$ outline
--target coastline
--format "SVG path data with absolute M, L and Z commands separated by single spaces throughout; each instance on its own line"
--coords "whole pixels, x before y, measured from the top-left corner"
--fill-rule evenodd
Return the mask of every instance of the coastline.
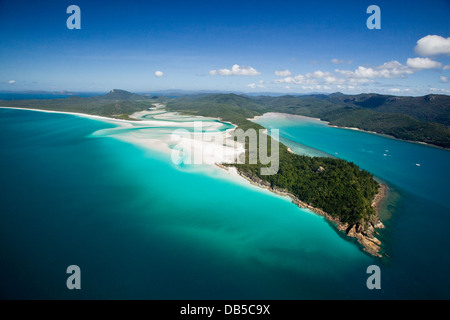
M 213 139 L 211 141 L 205 140 L 202 144 L 198 144 L 195 138 L 190 136 L 184 137 L 178 142 L 178 146 L 182 145 L 187 149 L 193 148 L 195 150 L 206 151 L 202 156 L 202 164 L 215 168 L 214 164 L 219 163 L 228 162 L 243 152 L 243 146 L 239 146 L 235 151 L 229 144 L 231 137 L 231 133 L 238 126 L 228 121 L 223 121 L 217 118 L 189 115 L 189 117 L 198 118 L 200 121 L 207 120 L 219 121 L 221 123 L 227 123 L 233 126 L 233 128 L 229 128 L 221 132 L 211 133 L 212 136 L 219 137 L 226 141 L 226 145 L 219 143 Z M 29 111 L 49 113 L 66 114 L 81 117 L 113 124 L 119 127 L 124 128 L 146 126 L 150 124 L 153 126 L 165 125 L 169 124 L 177 126 L 181 129 L 189 127 L 190 125 L 179 126 L 177 123 L 171 123 L 164 120 L 162 124 L 159 120 L 147 120 L 133 117 L 131 120 L 123 119 L 119 119 L 102 116 L 74 112 L 37 109 L 33 108 L 9 107 L 0 106 L 1 109 L 15 109 Z M 170 146 L 169 135 L 165 138 L 158 137 L 158 138 L 135 134 L 133 135 L 124 135 L 120 134 L 114 135 L 114 129 L 108 129 L 106 135 L 113 136 L 117 139 L 136 145 L 141 148 L 155 150 L 171 157 L 172 148 Z M 131 115 L 137 114 L 142 117 L 142 112 L 149 112 L 145 110 L 136 112 Z M 102 130 L 99 135 L 103 134 Z M 172 111 L 167 112 L 172 114 Z M 97 135 L 97 132 L 92 134 Z
M 15 107 L 8 107 L 0 106 L 1 109 L 12 109 L 25 110 L 39 112 L 51 113 L 66 114 L 78 116 L 92 119 L 96 120 L 107 121 L 109 122 L 114 121 L 129 123 L 130 122 L 142 122 L 139 120 L 128 120 L 116 118 L 111 118 L 103 116 L 87 114 L 85 113 L 81 113 L 65 111 L 46 110 L 42 109 L 27 108 Z
M 312 117 L 300 115 L 277 112 L 270 111 L 272 112 L 267 112 L 260 116 L 256 116 L 247 120 L 253 121 L 259 118 L 263 117 L 268 114 L 275 114 L 284 116 L 290 118 L 298 117 L 301 118 L 307 118 L 307 119 L 320 121 L 324 123 L 328 126 L 334 128 L 358 131 L 366 133 L 372 134 L 399 141 L 407 142 L 440 149 L 450 151 L 450 148 L 447 148 L 432 144 L 420 141 L 409 140 L 401 139 L 395 137 L 391 135 L 380 133 L 374 131 L 370 131 L 354 127 L 348 127 L 333 125 L 331 125 L 329 121 L 323 120 L 319 118 Z
M 368 223 L 367 227 L 360 225 L 350 225 L 342 223 L 339 219 L 318 208 L 316 208 L 300 200 L 294 195 L 286 190 L 279 188 L 273 188 L 267 183 L 258 178 L 248 176 L 235 167 L 230 167 L 222 165 L 224 159 L 220 159 L 223 161 L 218 161 L 211 163 L 224 170 L 230 172 L 230 168 L 236 169 L 232 174 L 238 177 L 244 178 L 252 184 L 270 191 L 278 195 L 290 197 L 292 202 L 301 208 L 306 208 L 319 215 L 324 217 L 327 221 L 331 222 L 338 231 L 342 231 L 349 237 L 355 238 L 365 251 L 374 256 L 379 257 L 383 257 L 380 253 L 381 249 L 381 243 L 374 235 L 377 229 L 385 228 L 378 216 L 379 205 L 386 196 L 387 185 L 379 184 L 379 191 L 375 196 L 372 202 L 372 206 L 376 212 L 376 218 Z M 110 118 L 106 117 L 81 113 L 58 111 L 26 108 L 6 107 L 0 107 L 6 109 L 15 109 L 41 112 L 67 114 L 88 118 L 100 121 L 111 122 L 115 123 L 120 122 L 122 125 L 134 123 L 138 123 L 142 124 L 143 120 L 129 120 Z M 224 132 L 226 136 L 237 127 L 234 123 L 228 122 L 233 125 L 235 127 L 228 129 Z M 277 114 L 291 116 L 297 116 L 295 115 L 276 113 Z M 299 116 L 316 120 L 321 119 L 307 117 L 303 116 Z M 131 143 L 137 143 L 137 141 L 127 141 Z M 221 119 L 217 119 L 222 122 L 226 122 Z M 152 149 L 157 149 L 155 145 Z M 288 151 L 293 153 L 292 149 Z
M 322 210 L 304 202 L 299 199 L 294 195 L 286 190 L 278 188 L 273 188 L 267 183 L 256 177 L 251 177 L 237 169 L 237 173 L 251 183 L 262 188 L 264 188 L 277 194 L 287 196 L 291 198 L 292 202 L 301 208 L 306 208 L 323 217 L 333 225 L 338 231 L 344 233 L 347 237 L 355 238 L 365 251 L 373 256 L 381 258 L 382 256 L 381 241 L 374 235 L 378 235 L 377 229 L 381 229 L 385 228 L 379 216 L 380 205 L 387 196 L 388 186 L 379 182 L 378 183 L 378 192 L 372 200 L 371 206 L 375 211 L 376 215 L 370 221 L 366 221 L 364 225 L 357 224 L 351 225 L 342 222 L 339 218 L 331 216 L 330 214 Z M 324 122 L 329 126 L 329 123 L 318 118 L 314 118 L 300 115 L 294 115 L 285 113 L 269 112 L 261 116 L 257 116 L 249 120 L 255 120 L 268 114 L 268 116 L 282 116 L 292 118 L 306 118 L 312 120 Z M 292 149 L 288 147 L 288 152 L 293 153 Z M 353 130 L 364 131 L 356 128 Z
M 379 211 L 380 205 L 387 195 L 387 191 L 388 187 L 386 185 L 379 183 L 378 188 L 379 190 L 372 201 L 372 206 L 376 212 L 376 216 L 372 220 L 367 222 L 365 226 L 357 224 L 351 225 L 341 222 L 339 218 L 333 216 L 322 210 L 304 202 L 291 193 L 284 189 L 271 187 L 270 184 L 256 177 L 249 176 L 240 170 L 233 166 L 226 166 L 216 163 L 217 166 L 225 170 L 230 170 L 230 168 L 234 168 L 237 174 L 248 181 L 253 185 L 270 191 L 278 195 L 289 197 L 293 203 L 297 205 L 298 207 L 308 209 L 318 215 L 322 216 L 335 227 L 337 231 L 342 233 L 351 238 L 355 238 L 361 246 L 363 250 L 371 255 L 379 258 L 383 258 L 381 246 L 382 242 L 375 236 L 379 233 L 375 230 L 386 228 L 379 217 Z
M 408 140 L 402 139 L 397 138 L 391 135 L 380 133 L 373 131 L 364 130 L 359 128 L 353 127 L 346 127 L 334 125 L 330 125 L 328 121 L 323 120 L 319 120 L 325 122 L 326 122 L 329 127 L 333 127 L 334 128 L 350 130 L 363 132 L 367 133 L 381 136 L 387 138 L 405 142 L 418 144 L 430 147 L 432 147 L 444 150 L 450 151 L 450 148 L 447 148 L 432 144 L 421 141 Z

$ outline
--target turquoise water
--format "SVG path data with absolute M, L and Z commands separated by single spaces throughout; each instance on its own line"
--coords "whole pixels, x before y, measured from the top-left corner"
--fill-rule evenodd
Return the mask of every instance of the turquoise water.
M 187 170 L 172 163 L 169 155 L 139 147 L 114 138 L 95 134 L 115 125 L 76 116 L 17 110 L 0 109 L 0 164 L 1 188 L 0 239 L 2 253 L 0 257 L 0 296 L 5 299 L 29 298 L 34 299 L 283 299 L 332 299 L 449 298 L 448 256 L 444 248 L 449 244 L 448 227 L 449 204 L 439 197 L 437 187 L 427 191 L 425 198 L 412 186 L 404 187 L 402 178 L 379 175 L 397 191 L 390 203 L 392 213 L 384 234 L 391 260 L 379 261 L 362 252 L 357 245 L 343 238 L 322 218 L 295 206 L 288 200 L 230 177 L 221 170 L 209 167 L 198 170 Z M 411 160 L 422 164 L 411 168 L 431 171 L 434 164 L 448 163 L 448 153 L 437 149 L 406 143 L 402 152 L 414 152 L 419 147 L 424 158 Z M 366 288 L 366 268 L 372 264 L 380 264 L 382 272 L 382 290 L 372 291 Z M 67 290 L 65 269 L 74 263 L 81 268 L 81 290 Z M 359 132 L 336 129 L 334 135 L 345 134 L 349 145 L 359 136 Z M 355 152 L 353 161 L 362 166 L 372 165 Z M 368 135 L 364 139 L 368 146 L 384 137 Z M 336 146 L 337 157 L 352 153 L 343 146 Z M 317 140 L 308 150 L 318 149 L 332 153 Z M 441 182 L 448 176 L 448 166 L 439 168 Z M 289 134 L 290 126 L 280 120 L 281 133 Z M 427 166 L 427 160 L 437 156 L 443 158 Z M 389 139 L 393 154 L 398 141 Z M 310 132 L 325 130 L 312 126 Z M 296 147 L 305 142 L 299 139 Z
M 383 273 L 385 281 L 383 298 L 450 298 L 450 256 L 447 249 L 450 245 L 450 202 L 448 197 L 450 188 L 450 151 L 415 143 L 410 143 L 369 133 L 339 128 L 330 127 L 324 122 L 310 118 L 279 115 L 259 119 L 255 121 L 268 128 L 279 128 L 281 140 L 295 151 L 308 154 L 302 150 L 317 149 L 330 155 L 351 161 L 372 173 L 380 180 L 388 184 L 390 191 L 382 213 L 387 229 L 381 232 L 381 238 L 385 244 L 385 249 L 390 258 L 384 262 Z
M 329 127 L 325 122 L 305 117 L 277 116 L 276 118 L 270 117 L 267 121 L 263 119 L 256 121 L 267 128 L 279 128 L 282 137 L 308 147 L 314 148 L 333 156 L 345 159 L 354 162 L 368 171 L 390 183 L 415 195 L 427 198 L 431 201 L 437 202 L 444 206 L 450 206 L 447 196 L 449 191 L 450 167 L 450 152 L 437 148 L 414 143 L 410 143 L 369 133 L 339 128 Z

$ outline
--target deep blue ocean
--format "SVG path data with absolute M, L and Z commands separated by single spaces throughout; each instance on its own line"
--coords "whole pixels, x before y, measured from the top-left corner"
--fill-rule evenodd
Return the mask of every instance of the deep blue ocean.
M 55 99 L 66 98 L 74 95 L 72 94 L 56 93 L 24 92 L 0 92 L 0 100 L 12 100 L 35 99 Z M 85 93 L 76 93 L 76 96 L 83 97 L 88 97 L 100 95 L 103 93 L 91 93 L 87 92 Z
M 448 198 L 450 175 L 448 151 L 371 134 L 329 127 L 318 121 L 284 118 L 257 121 L 268 128 L 278 128 L 284 142 L 297 152 L 323 153 L 353 161 L 389 185 L 391 189 L 383 211 L 386 227 L 380 234 L 389 258 L 380 260 L 367 255 L 353 242 L 341 236 L 321 217 L 297 207 L 287 199 L 229 177 L 220 169 L 185 170 L 172 163 L 169 156 L 109 137 L 93 134 L 101 129 L 114 128 L 113 124 L 71 115 L 7 109 L 0 109 L 0 244 L 0 298 L 5 299 L 445 299 L 450 298 L 450 260 L 447 248 L 450 244 L 450 204 Z M 381 267 L 381 290 L 368 290 L 366 268 L 373 263 Z M 81 270 L 81 290 L 68 290 L 66 267 L 77 264 Z

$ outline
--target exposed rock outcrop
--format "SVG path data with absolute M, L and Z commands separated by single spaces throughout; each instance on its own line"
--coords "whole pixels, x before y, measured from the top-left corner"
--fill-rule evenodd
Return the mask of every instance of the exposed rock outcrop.
M 272 186 L 267 182 L 254 175 L 250 175 L 247 173 L 237 169 L 237 173 L 254 185 L 267 189 L 277 194 L 288 196 L 291 198 L 293 203 L 302 208 L 307 208 L 316 213 L 325 217 L 329 221 L 333 223 L 338 230 L 345 233 L 349 237 L 355 238 L 365 251 L 374 256 L 378 257 L 382 257 L 381 253 L 381 241 L 374 236 L 378 234 L 376 230 L 384 228 L 384 226 L 378 216 L 379 207 L 380 203 L 386 195 L 387 186 L 379 183 L 378 192 L 372 202 L 372 206 L 378 215 L 372 217 L 371 221 L 366 221 L 361 223 L 353 224 L 343 223 L 339 218 L 334 217 L 322 210 L 300 200 L 294 195 L 286 190 Z M 217 164 L 220 168 L 228 169 L 228 167 L 218 164 Z

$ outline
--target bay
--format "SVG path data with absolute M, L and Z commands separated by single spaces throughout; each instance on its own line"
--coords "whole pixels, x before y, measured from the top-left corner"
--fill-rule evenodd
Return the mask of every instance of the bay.
M 450 175 L 450 152 L 436 147 L 402 141 L 388 137 L 360 131 L 331 127 L 326 122 L 311 118 L 282 114 L 269 113 L 255 121 L 269 129 L 276 128 L 280 130 L 280 139 L 298 153 L 309 154 L 303 150 L 315 150 L 316 155 L 327 155 L 344 159 L 355 163 L 362 168 L 372 173 L 376 178 L 390 186 L 389 195 L 384 205 L 381 215 L 387 228 L 381 231 L 381 238 L 386 252 L 390 258 L 384 261 L 383 268 L 385 297 L 401 299 L 448 299 L 450 294 L 450 277 L 448 273 L 450 266 L 450 257 L 445 250 L 450 244 L 449 226 L 450 222 L 450 202 L 448 198 Z
M 337 299 L 448 298 L 448 257 L 441 251 L 449 242 L 447 234 L 448 205 L 432 191 L 421 197 L 411 188 L 402 187 L 404 182 L 367 169 L 386 181 L 393 188 L 395 196 L 387 206 L 390 213 L 387 230 L 382 234 L 391 258 L 384 262 L 363 253 L 356 244 L 342 237 L 321 217 L 295 206 L 289 200 L 253 186 L 212 166 L 205 166 L 197 170 L 189 170 L 171 163 L 169 155 L 108 136 L 95 134 L 114 128 L 114 124 L 71 115 L 7 109 L 0 109 L 0 174 L 2 178 L 0 240 L 2 244 L 0 263 L 2 282 L 0 294 L 3 299 L 256 299 Z M 380 265 L 382 272 L 382 290 L 368 290 L 366 286 L 366 268 L 374 263 Z M 67 290 L 66 285 L 66 267 L 73 264 L 80 266 L 82 274 L 82 290 Z M 272 120 L 272 125 L 279 127 L 283 136 L 297 144 L 305 143 L 290 132 L 290 125 Z M 307 147 L 320 153 L 334 153 L 316 139 Z M 406 142 L 405 152 L 413 152 L 415 148 L 442 152 L 446 151 Z M 344 133 L 350 144 L 361 132 L 331 128 Z M 351 160 L 363 167 L 372 163 L 356 157 Z M 327 130 L 328 126 L 313 127 L 302 133 Z M 425 154 L 417 169 L 428 168 Z M 340 146 L 333 151 L 345 155 L 345 146 Z M 445 178 L 446 171 L 441 168 L 441 179 Z M 368 135 L 374 139 L 387 139 L 374 135 Z

